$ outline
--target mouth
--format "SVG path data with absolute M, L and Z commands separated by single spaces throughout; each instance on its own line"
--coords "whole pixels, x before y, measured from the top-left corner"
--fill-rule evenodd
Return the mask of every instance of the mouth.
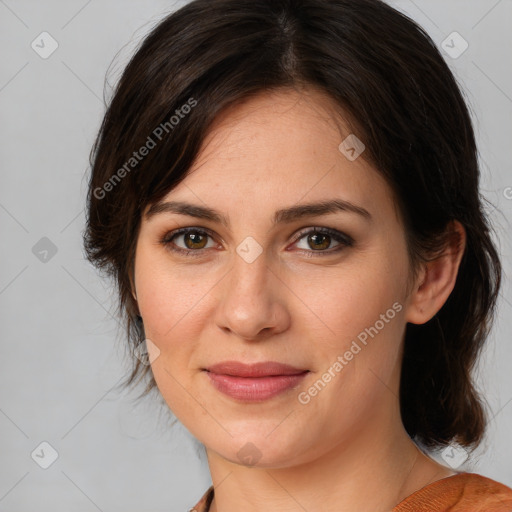
M 227 375 L 239 377 L 265 377 L 278 376 L 297 375 L 309 371 L 309 370 L 292 366 L 287 364 L 272 361 L 268 361 L 249 364 L 236 361 L 226 361 L 209 366 L 203 370 L 216 374 Z
M 203 369 L 209 378 L 210 383 L 220 392 L 236 400 L 246 402 L 260 402 L 272 398 L 298 386 L 310 371 L 281 363 L 270 361 L 252 364 L 247 364 L 235 361 L 227 361 Z

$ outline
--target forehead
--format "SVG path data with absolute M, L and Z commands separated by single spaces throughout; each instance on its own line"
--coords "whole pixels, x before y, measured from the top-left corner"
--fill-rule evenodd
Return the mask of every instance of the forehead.
M 209 128 L 196 158 L 183 181 L 170 191 L 164 200 L 181 200 L 227 212 L 225 217 L 229 219 L 229 211 L 253 213 L 270 208 L 275 212 L 286 206 L 335 198 L 344 199 L 354 204 L 379 206 L 379 187 L 382 202 L 390 191 L 383 177 L 362 156 L 351 162 L 340 150 L 340 143 L 350 135 L 350 124 L 334 101 L 325 94 L 314 89 L 303 90 L 285 89 L 261 93 L 229 106 L 220 113 Z
M 200 149 L 188 173 L 192 182 L 194 173 L 202 177 L 208 175 L 210 184 L 217 176 L 224 179 L 231 173 L 233 186 L 238 178 L 254 182 L 259 179 L 288 180 L 288 187 L 294 185 L 298 188 L 310 186 L 310 177 L 316 173 L 328 171 L 341 157 L 339 145 L 350 133 L 350 124 L 333 100 L 315 89 L 298 90 L 292 89 L 280 89 L 272 92 L 262 92 L 231 105 L 221 111 L 209 127 Z M 360 159 L 350 167 L 357 167 L 364 163 L 364 157 Z
M 244 134 L 248 139 L 260 127 L 264 129 L 268 128 L 268 124 L 287 124 L 289 129 L 291 125 L 304 129 L 308 125 L 312 131 L 321 126 L 324 130 L 328 127 L 338 138 L 351 132 L 349 117 L 339 105 L 325 93 L 313 87 L 298 90 L 294 88 L 284 88 L 268 91 L 262 91 L 229 105 L 220 111 L 209 127 L 203 143 L 203 150 L 213 140 L 221 137 L 228 138 L 230 133 L 239 140 Z

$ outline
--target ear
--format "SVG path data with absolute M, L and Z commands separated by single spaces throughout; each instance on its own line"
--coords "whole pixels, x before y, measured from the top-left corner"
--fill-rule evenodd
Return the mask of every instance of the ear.
M 457 221 L 451 221 L 447 227 L 447 243 L 441 254 L 431 261 L 423 263 L 410 296 L 406 314 L 406 321 L 415 324 L 423 324 L 430 320 L 443 306 L 454 288 L 460 264 L 466 245 L 466 233 L 464 227 Z
M 134 277 L 134 272 L 131 272 L 129 276 L 130 287 L 132 295 L 134 298 L 135 302 L 137 302 L 136 290 L 135 286 Z

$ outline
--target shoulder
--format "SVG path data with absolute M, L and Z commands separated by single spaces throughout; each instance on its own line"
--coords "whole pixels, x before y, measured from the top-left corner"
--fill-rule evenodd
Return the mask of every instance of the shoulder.
M 475 473 L 461 473 L 435 482 L 423 488 L 411 495 L 394 508 L 392 512 L 505 512 L 512 512 L 512 489 L 498 482 Z
M 498 482 L 478 474 L 470 473 L 461 473 L 454 476 L 440 480 L 423 488 L 411 495 L 394 508 L 391 512 L 512 512 L 512 489 Z M 194 507 L 190 508 L 188 512 L 208 512 L 214 495 L 214 488 L 212 484 L 206 491 Z
M 213 499 L 214 493 L 214 488 L 212 484 L 206 491 L 201 498 L 194 507 L 190 508 L 188 512 L 208 512 L 210 508 L 210 505 Z

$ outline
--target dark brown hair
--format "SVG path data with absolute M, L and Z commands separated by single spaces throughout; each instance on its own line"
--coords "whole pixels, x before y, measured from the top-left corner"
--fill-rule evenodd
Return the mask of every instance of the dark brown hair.
M 395 193 L 405 225 L 412 267 L 432 257 L 445 243 L 450 221 L 457 219 L 466 229 L 467 243 L 453 292 L 438 314 L 424 325 L 407 324 L 400 394 L 402 418 L 408 434 L 428 447 L 442 446 L 454 440 L 465 446 L 476 446 L 484 434 L 485 412 L 472 380 L 471 373 L 490 328 L 501 277 L 500 261 L 492 241 L 479 190 L 479 171 L 474 132 L 468 109 L 455 79 L 432 40 L 415 22 L 379 0 L 195 0 L 165 18 L 146 37 L 130 61 L 116 87 L 91 154 L 91 172 L 87 202 L 87 223 L 83 238 L 88 260 L 114 278 L 119 295 L 119 315 L 125 323 L 129 344 L 133 348 L 144 339 L 143 322 L 137 321 L 138 309 L 131 292 L 134 252 L 143 209 L 161 199 L 186 176 L 213 119 L 226 107 L 262 92 L 286 88 L 314 87 L 329 96 L 349 118 L 367 147 L 364 155 L 385 177 Z M 147 376 L 146 394 L 156 385 L 150 368 L 133 356 L 133 369 L 125 385 Z M 143 146 L 149 147 L 149 137 L 155 143 L 141 160 L 131 161 L 134 151 Z

